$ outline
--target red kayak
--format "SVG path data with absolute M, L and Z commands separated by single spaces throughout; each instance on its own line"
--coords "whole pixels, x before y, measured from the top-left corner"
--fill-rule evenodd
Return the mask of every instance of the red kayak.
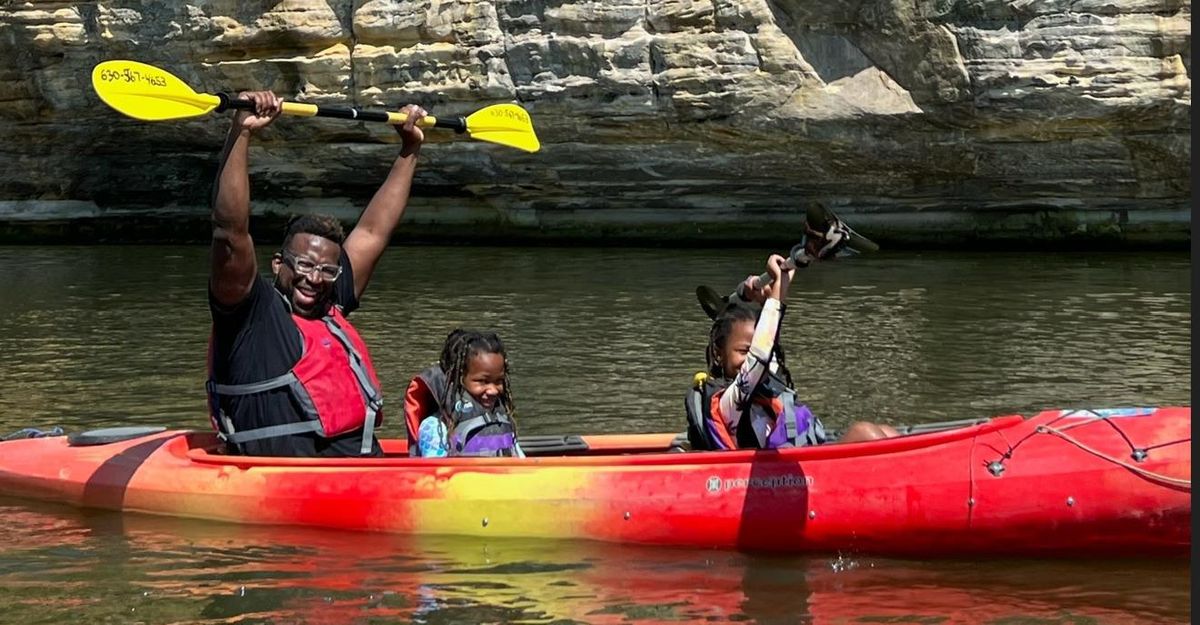
M 252 524 L 275 524 L 400 533 L 583 539 L 628 543 L 783 552 L 832 552 L 922 556 L 1013 555 L 1186 557 L 1190 549 L 1190 407 L 1103 410 L 1052 410 L 1026 418 L 1014 415 L 961 423 L 914 426 L 903 436 L 876 442 L 834 444 L 776 451 L 672 452 L 673 434 L 522 437 L 528 458 L 407 458 L 404 441 L 383 440 L 385 458 L 309 459 L 222 456 L 212 433 L 131 429 L 0 442 L 0 494 L 99 508 Z

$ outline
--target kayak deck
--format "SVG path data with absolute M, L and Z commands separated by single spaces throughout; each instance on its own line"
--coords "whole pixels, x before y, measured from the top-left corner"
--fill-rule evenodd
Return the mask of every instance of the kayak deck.
M 530 464 L 541 466 L 582 466 L 611 465 L 617 462 L 623 465 L 656 465 L 741 464 L 762 453 L 784 453 L 794 461 L 881 455 L 944 444 L 1004 428 L 1023 421 L 1023 416 L 1010 416 L 970 421 L 975 427 L 963 427 L 959 421 L 950 422 L 945 428 L 931 428 L 928 424 L 916 434 L 864 443 L 836 443 L 770 452 L 751 450 L 704 452 L 684 451 L 675 447 L 681 440 L 679 435 L 670 433 L 545 436 L 522 436 L 522 448 L 527 450 L 528 458 L 469 458 L 459 457 L 421 458 L 409 457 L 407 441 L 398 439 L 380 439 L 384 456 L 379 458 L 299 458 L 236 456 L 219 453 L 220 444 L 215 434 L 209 432 L 175 431 L 187 436 L 187 458 L 198 463 L 252 467 L 302 467 L 307 466 L 340 467 L 520 466 Z

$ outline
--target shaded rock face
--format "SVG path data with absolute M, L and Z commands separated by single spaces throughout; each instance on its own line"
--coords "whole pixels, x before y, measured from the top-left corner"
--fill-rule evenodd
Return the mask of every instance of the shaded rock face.
M 202 92 L 272 89 L 289 100 L 376 109 L 417 101 L 439 116 L 467 114 L 489 103 L 515 101 L 530 111 L 544 148 L 534 155 L 430 130 L 404 230 L 457 236 L 563 236 L 787 240 L 794 237 L 806 200 L 822 200 L 883 241 L 1082 237 L 1187 239 L 1190 195 L 1190 0 L 522 0 L 483 2 L 460 0 L 282 0 L 276 1 L 0 3 L 0 187 L 0 221 L 13 222 L 137 213 L 203 218 L 227 121 L 222 115 L 151 124 L 125 119 L 99 102 L 87 82 L 96 62 L 124 57 L 161 66 Z M 334 120 L 283 118 L 258 139 L 251 157 L 255 211 L 328 210 L 352 219 L 387 172 L 398 147 L 390 127 Z

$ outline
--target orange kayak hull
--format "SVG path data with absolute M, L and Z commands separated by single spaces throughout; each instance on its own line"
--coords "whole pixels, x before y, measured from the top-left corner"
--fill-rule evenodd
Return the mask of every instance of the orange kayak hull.
M 237 457 L 216 454 L 217 440 L 209 433 L 175 430 L 103 445 L 72 446 L 64 436 L 0 442 L 0 494 L 90 507 L 238 523 L 289 525 L 396 533 L 598 540 L 621 543 L 780 552 L 854 553 L 927 557 L 973 555 L 1186 557 L 1190 550 L 1190 407 L 1165 407 L 1119 411 L 1046 411 L 1030 417 L 999 417 L 965 426 L 877 441 L 770 451 L 669 453 L 672 434 L 583 436 L 586 451 L 524 458 L 408 458 L 402 441 L 384 441 L 385 457 L 333 459 Z

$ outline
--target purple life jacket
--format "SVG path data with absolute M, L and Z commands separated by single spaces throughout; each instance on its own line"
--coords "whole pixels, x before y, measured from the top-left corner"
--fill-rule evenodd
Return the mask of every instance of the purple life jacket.
M 486 411 L 468 393 L 462 392 L 455 402 L 453 413 L 455 420 L 454 429 L 448 434 L 450 456 L 504 456 L 508 457 L 521 455 L 518 450 L 515 424 L 501 404 L 497 404 L 491 411 Z
M 467 392 L 460 392 L 454 403 L 454 426 L 448 434 L 447 451 L 450 456 L 522 456 L 516 440 L 516 430 L 514 422 L 501 405 L 496 406 L 491 412 L 485 411 Z M 418 428 L 412 425 L 414 421 L 418 423 L 426 417 L 439 414 L 449 401 L 446 397 L 448 391 L 446 376 L 438 365 L 433 365 L 420 373 L 414 380 L 422 383 L 436 402 L 436 406 L 413 406 L 429 414 L 408 415 L 409 403 L 421 404 L 406 397 L 406 421 L 414 432 L 410 437 L 410 455 L 416 455 L 415 432 Z M 410 392 L 415 388 L 410 384 Z
M 773 373 L 768 373 L 754 391 L 753 396 L 744 409 L 737 433 L 739 445 L 752 446 L 745 443 L 753 442 L 761 449 L 774 449 L 824 444 L 827 440 L 823 425 L 805 404 L 796 403 L 796 391 L 787 386 L 783 379 Z M 774 416 L 773 421 L 753 414 L 755 405 L 761 410 L 767 408 Z
M 773 374 L 768 374 L 755 390 L 743 408 L 736 432 L 731 432 L 733 442 L 741 449 L 774 449 L 824 444 L 828 440 L 822 423 L 806 405 L 796 403 L 794 390 Z M 690 390 L 685 404 L 689 421 L 688 436 L 694 450 L 714 450 L 731 449 L 724 437 L 711 430 L 725 427 L 721 419 L 712 413 L 713 398 L 725 389 L 729 381 L 708 379 L 702 384 Z
M 791 395 L 781 396 L 782 409 L 778 411 L 773 425 L 768 431 L 765 420 L 748 418 L 754 433 L 756 441 L 761 449 L 776 449 L 788 447 L 802 446 L 806 444 L 819 444 L 824 441 L 823 427 L 805 404 L 796 405 Z M 792 419 L 787 418 L 790 409 Z

